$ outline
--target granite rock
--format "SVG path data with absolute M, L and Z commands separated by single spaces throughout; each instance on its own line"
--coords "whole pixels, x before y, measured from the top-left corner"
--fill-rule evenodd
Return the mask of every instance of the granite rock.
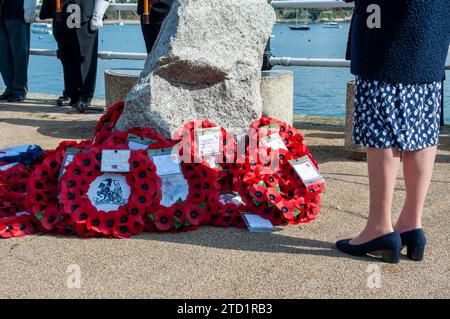
M 261 116 L 262 104 L 260 89 L 263 54 L 275 20 L 274 9 L 264 0 L 183 0 L 174 2 L 172 9 L 164 22 L 160 33 L 139 80 L 127 97 L 125 110 L 116 127 L 122 131 L 134 127 L 151 127 L 164 136 L 169 137 L 186 122 L 197 119 L 207 119 L 236 133 L 246 129 L 253 120 Z

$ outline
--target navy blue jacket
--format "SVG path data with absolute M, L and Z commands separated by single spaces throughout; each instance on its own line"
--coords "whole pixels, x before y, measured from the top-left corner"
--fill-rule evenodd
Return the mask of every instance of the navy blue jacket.
M 390 83 L 397 83 L 420 84 L 441 81 L 445 78 L 445 63 L 449 48 L 450 40 L 450 0 L 356 0 L 354 13 L 350 30 L 347 52 L 347 59 L 351 60 L 351 72 L 364 78 L 383 81 Z M 368 28 L 367 19 L 373 12 L 367 13 L 367 7 L 371 4 L 379 5 L 381 10 L 381 28 Z
M 24 1 L 22 0 L 5 0 L 3 4 L 0 9 L 0 19 L 24 19 L 24 11 L 23 9 L 24 5 Z

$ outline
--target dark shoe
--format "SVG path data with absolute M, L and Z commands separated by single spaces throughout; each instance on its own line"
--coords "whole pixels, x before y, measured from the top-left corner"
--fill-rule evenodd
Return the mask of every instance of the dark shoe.
M 336 243 L 337 248 L 341 251 L 347 254 L 355 256 L 364 256 L 370 253 L 381 251 L 382 260 L 389 263 L 399 263 L 400 259 L 401 243 L 401 238 L 399 232 L 394 232 L 375 239 L 363 244 L 358 245 L 354 245 L 350 244 L 350 239 L 341 240 Z
M 8 98 L 8 102 L 13 103 L 19 103 L 24 101 L 25 99 L 25 97 L 23 96 L 16 96 L 12 95 Z
M 60 96 L 57 100 L 56 102 L 57 106 L 69 106 L 71 103 L 71 101 L 69 97 L 64 96 Z
M 8 100 L 11 96 L 11 94 L 9 93 L 4 92 L 4 93 L 0 95 L 0 101 Z
M 85 112 L 91 105 L 91 99 L 85 98 L 81 98 L 78 102 L 73 105 L 74 108 L 80 113 L 85 113 Z
M 407 257 L 414 261 L 422 261 L 424 258 L 424 252 L 426 244 L 426 238 L 423 229 L 417 229 L 409 231 L 400 234 L 402 243 L 402 246 L 407 246 Z

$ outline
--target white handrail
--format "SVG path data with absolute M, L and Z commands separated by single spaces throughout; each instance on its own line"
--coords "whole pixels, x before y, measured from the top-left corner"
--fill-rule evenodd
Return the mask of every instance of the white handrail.
M 350 62 L 344 59 L 336 59 L 314 58 L 303 58 L 281 57 L 271 57 L 270 60 L 271 65 L 276 66 L 292 66 L 315 67 L 350 67 Z M 119 59 L 122 60 L 140 60 L 145 61 L 147 58 L 147 54 L 145 53 L 120 52 L 104 51 L 100 51 L 98 56 L 100 59 L 109 60 Z M 56 50 L 42 49 L 30 49 L 30 54 L 37 56 L 57 56 Z M 446 67 L 447 70 L 450 70 L 450 60 Z

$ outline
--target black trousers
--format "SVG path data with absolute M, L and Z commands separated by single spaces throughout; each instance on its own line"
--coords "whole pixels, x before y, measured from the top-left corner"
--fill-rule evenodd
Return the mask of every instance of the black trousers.
M 25 97 L 28 89 L 27 82 L 27 75 L 29 59 L 30 39 L 30 24 L 26 24 L 22 19 L 0 19 L 0 72 L 6 87 L 5 93 L 15 96 L 21 97 Z
M 160 31 L 162 23 L 149 22 L 151 23 L 149 24 L 143 24 L 142 21 L 142 17 L 141 19 L 141 28 L 143 35 L 146 47 L 147 53 L 150 53 L 156 41 L 158 35 Z
M 79 29 L 74 28 L 72 29 L 68 28 L 65 22 L 58 22 L 54 21 L 53 26 L 54 36 L 57 42 L 58 48 L 58 55 L 63 67 L 64 77 L 65 95 L 75 101 L 81 98 L 86 99 L 91 99 L 94 95 L 96 83 L 98 55 L 98 31 L 91 31 L 88 22 L 82 23 Z

